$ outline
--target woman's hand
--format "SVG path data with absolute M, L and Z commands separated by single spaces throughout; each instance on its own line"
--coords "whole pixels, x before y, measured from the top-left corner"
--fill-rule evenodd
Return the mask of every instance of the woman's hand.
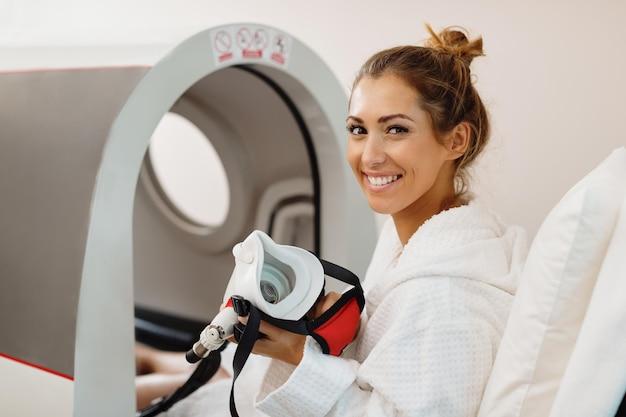
M 306 336 L 294 333 L 277 327 L 271 324 L 261 320 L 259 328 L 259 332 L 264 334 L 265 337 L 257 339 L 253 347 L 252 352 L 258 354 L 280 360 L 293 365 L 298 365 L 302 358 Z M 247 325 L 248 317 L 239 317 L 239 322 Z
M 280 360 L 294 365 L 298 365 L 302 358 L 306 336 L 294 333 L 277 327 L 271 324 L 261 320 L 259 330 L 259 332 L 265 334 L 266 337 L 257 340 L 254 345 L 252 352 L 265 356 Z M 317 318 L 337 301 L 341 295 L 335 292 L 329 292 L 317 302 L 312 309 L 312 317 Z M 247 317 L 240 317 L 239 321 L 247 325 Z M 228 340 L 236 343 L 232 337 Z

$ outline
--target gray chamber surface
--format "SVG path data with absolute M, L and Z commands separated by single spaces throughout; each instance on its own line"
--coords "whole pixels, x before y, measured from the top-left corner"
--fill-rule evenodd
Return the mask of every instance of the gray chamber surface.
M 138 304 L 188 317 L 207 319 L 215 313 L 233 267 L 231 248 L 256 228 L 275 231 L 280 243 L 293 243 L 319 250 L 320 256 L 363 275 L 376 241 L 375 221 L 346 164 L 344 119 L 348 101 L 342 87 L 325 63 L 303 43 L 276 28 L 250 23 L 215 26 L 184 41 L 153 67 L 97 68 L 31 71 L 0 74 L 0 298 L 0 352 L 74 376 L 74 416 L 134 416 L 134 304 Z M 224 224 L 210 231 L 185 222 L 159 191 L 147 153 L 153 131 L 168 111 L 178 113 L 193 122 L 210 140 L 223 163 L 230 184 L 230 208 Z M 249 51 L 255 41 L 260 49 Z
M 0 352 L 71 375 L 73 370 L 77 307 L 92 195 L 99 164 L 111 124 L 134 87 L 148 68 L 104 68 L 0 74 L 0 335 Z

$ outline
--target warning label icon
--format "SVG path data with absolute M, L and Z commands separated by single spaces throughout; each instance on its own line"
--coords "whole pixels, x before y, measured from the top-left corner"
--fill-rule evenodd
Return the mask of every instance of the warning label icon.
M 244 27 L 244 28 L 239 29 L 237 33 L 237 43 L 240 49 L 245 50 L 245 49 L 249 49 L 252 44 L 252 37 L 250 32 L 249 29 Z
M 286 40 L 284 35 L 279 34 L 275 36 L 273 42 L 271 59 L 276 62 L 280 64 L 285 64 L 285 58 Z
M 214 41 L 214 46 L 215 50 L 219 53 L 218 58 L 219 63 L 224 62 L 233 58 L 233 55 L 231 51 L 232 45 L 232 41 L 229 33 L 225 31 L 221 30 L 215 34 Z
M 268 39 L 267 32 L 263 29 L 257 29 L 253 34 L 246 28 L 244 28 L 239 31 L 238 38 L 240 40 L 239 45 L 242 50 L 242 56 L 246 58 L 262 58 L 263 54 L 263 50 L 267 47 Z

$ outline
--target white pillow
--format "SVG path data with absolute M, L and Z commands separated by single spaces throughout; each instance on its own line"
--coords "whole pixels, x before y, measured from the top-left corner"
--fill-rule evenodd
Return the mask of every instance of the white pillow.
M 597 275 L 615 226 L 625 190 L 626 178 L 626 148 L 619 148 L 572 188 L 551 211 L 541 226 L 531 246 L 507 324 L 483 398 L 478 417 L 547 417 L 549 413 L 579 331 Z
M 626 304 L 624 299 L 626 295 L 626 197 L 622 204 L 620 216 L 595 285 L 590 303 L 577 340 L 552 408 L 551 417 L 614 417 L 626 390 Z

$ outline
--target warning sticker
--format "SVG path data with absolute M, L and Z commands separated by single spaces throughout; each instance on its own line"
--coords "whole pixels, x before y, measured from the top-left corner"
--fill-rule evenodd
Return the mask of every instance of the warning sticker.
M 287 35 L 274 29 L 252 25 L 235 25 L 217 28 L 209 34 L 211 36 L 215 65 L 231 65 L 236 62 L 257 62 L 270 63 L 279 66 L 287 67 L 291 43 L 291 38 Z

